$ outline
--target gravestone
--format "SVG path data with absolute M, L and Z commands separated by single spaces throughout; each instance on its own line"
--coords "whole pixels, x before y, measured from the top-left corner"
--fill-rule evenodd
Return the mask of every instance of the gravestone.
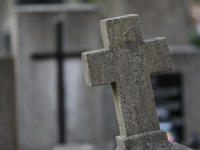
M 199 47 L 192 46 L 187 45 L 189 46 L 170 46 L 169 48 L 172 59 L 173 70 L 172 74 L 180 74 L 182 77 L 182 97 L 184 113 L 184 118 L 183 122 L 184 126 L 184 141 L 193 133 L 198 133 L 196 134 L 200 135 L 200 130 L 199 126 L 200 122 L 199 113 L 199 108 L 200 104 L 199 99 L 200 95 L 198 91 L 200 83 L 199 77 L 200 73 L 200 65 L 199 67 L 200 61 L 200 54 Z M 191 123 L 194 122 L 196 123 Z
M 16 14 L 13 39 L 14 45 L 16 67 L 17 93 L 18 146 L 20 150 L 25 150 L 29 149 L 36 150 L 46 150 L 53 149 L 58 143 L 87 143 L 97 145 L 101 143 L 103 139 L 102 133 L 103 123 L 102 116 L 103 112 L 102 104 L 100 100 L 102 95 L 102 88 L 90 89 L 85 86 L 84 81 L 80 56 L 82 51 L 98 48 L 100 44 L 97 40 L 99 35 L 99 31 L 98 22 L 100 17 L 98 7 L 91 5 L 83 5 L 32 5 L 15 6 L 15 12 Z M 58 96 L 64 97 L 64 103 L 65 107 L 64 112 L 65 116 L 62 116 L 66 125 L 62 131 L 65 137 L 64 141 L 60 139 L 58 119 L 60 115 L 58 115 L 59 109 Z M 59 70 L 62 70 L 63 79 L 62 83 L 65 92 L 60 95 L 57 88 L 59 80 Z M 62 69 L 60 69 L 56 60 L 58 56 L 62 58 Z M 57 28 L 58 22 L 62 22 L 63 30 L 58 33 Z M 62 35 L 62 39 L 58 40 L 60 32 Z M 93 97 L 87 93 L 94 93 Z M 94 137 L 93 135 L 99 135 Z
M 196 133 L 194 134 L 200 135 L 200 130 L 199 126 L 200 122 L 199 113 L 200 113 L 199 109 L 200 105 L 199 99 L 200 95 L 198 91 L 200 83 L 199 79 L 200 73 L 200 65 L 199 67 L 200 61 L 200 54 L 199 47 L 188 45 L 180 46 L 169 46 L 169 50 L 172 58 L 173 71 L 169 73 L 165 73 L 161 74 L 153 75 L 152 86 L 153 84 L 154 90 L 155 100 L 158 101 L 156 106 L 161 107 L 158 105 L 162 104 L 162 109 L 166 110 L 167 116 L 166 120 L 161 120 L 161 129 L 168 127 L 171 133 L 175 136 L 175 140 L 186 143 L 187 139 L 189 138 L 191 134 Z M 162 128 L 162 124 L 165 125 L 164 128 Z M 165 124 L 162 123 L 165 122 Z
M 140 26 L 142 26 L 144 34 L 144 38 L 150 38 L 156 36 L 165 36 L 168 40 L 169 45 L 183 45 L 188 44 L 190 43 L 189 38 L 190 28 L 191 24 L 190 23 L 187 5 L 188 0 L 175 0 L 177 1 L 171 0 L 164 1 L 156 0 L 151 0 L 145 1 L 137 0 L 131 1 L 133 0 L 126 0 L 122 1 L 118 0 L 117 1 L 113 0 L 108 0 L 104 1 L 108 4 L 108 9 L 106 14 L 108 17 L 112 17 L 127 14 L 139 14 L 141 18 L 141 22 L 145 22 Z
M 120 134 L 117 138 L 117 150 L 146 149 L 173 149 L 175 150 L 180 149 L 185 150 L 190 148 L 179 145 L 175 143 L 171 143 L 167 140 L 167 136 L 165 132 L 160 130 L 156 111 L 155 102 L 151 85 L 150 76 L 151 73 L 161 72 L 171 70 L 171 61 L 167 44 L 165 38 L 156 38 L 143 41 L 142 33 L 140 27 L 139 15 L 127 15 L 125 16 L 102 20 L 100 24 L 101 28 L 104 45 L 104 49 L 97 50 L 89 52 L 82 53 L 82 57 L 85 79 L 87 86 L 96 86 L 111 83 L 112 87 Z
M 14 63 L 12 58 L 10 57 L 0 57 L 0 103 L 0 149 L 5 150 L 16 150 L 16 132 L 15 123 L 16 125 L 15 118 L 15 91 L 14 68 Z

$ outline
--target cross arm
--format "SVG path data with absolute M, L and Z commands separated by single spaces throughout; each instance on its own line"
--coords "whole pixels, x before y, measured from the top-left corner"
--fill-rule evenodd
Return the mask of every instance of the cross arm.
M 148 69 L 150 74 L 152 73 L 163 72 L 168 71 L 172 69 L 171 60 L 167 43 L 166 38 L 160 37 L 156 38 L 154 38 L 152 39 L 146 40 L 144 44 L 141 45 L 145 48 L 142 48 L 143 52 L 142 53 L 144 57 L 146 66 Z
M 102 85 L 110 83 L 115 82 L 117 73 L 117 66 L 114 59 L 112 51 L 111 51 L 107 49 L 99 49 L 101 50 L 96 50 L 82 53 L 83 68 L 84 72 L 85 80 L 87 85 L 91 87 L 94 86 Z

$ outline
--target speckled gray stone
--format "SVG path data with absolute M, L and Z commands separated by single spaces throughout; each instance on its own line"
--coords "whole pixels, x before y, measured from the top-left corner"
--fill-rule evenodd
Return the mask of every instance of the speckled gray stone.
M 139 15 L 127 15 L 125 16 L 103 20 L 100 22 L 104 45 L 104 49 L 96 50 L 88 52 L 82 53 L 82 58 L 86 84 L 89 86 L 94 86 L 111 83 L 113 92 L 120 133 L 120 135 L 117 139 L 118 146 L 117 150 L 125 150 L 140 149 L 148 144 L 152 145 L 152 141 L 156 141 L 155 146 L 150 146 L 154 149 L 160 149 L 160 143 L 165 143 L 163 149 L 172 149 L 173 145 L 167 142 L 166 135 L 164 132 L 160 131 L 152 88 L 150 78 L 150 74 L 153 73 L 167 71 L 171 70 L 172 66 L 167 43 L 165 38 L 156 38 L 143 41 L 142 32 L 140 26 Z M 142 141 L 139 145 L 136 140 Z M 155 131 L 157 135 L 153 135 Z M 136 148 L 134 143 L 137 143 Z

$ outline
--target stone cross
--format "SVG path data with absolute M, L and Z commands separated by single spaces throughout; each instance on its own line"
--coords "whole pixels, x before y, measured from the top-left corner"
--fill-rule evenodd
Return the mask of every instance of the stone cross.
M 160 140 L 167 141 L 166 134 L 162 131 L 160 131 L 158 119 L 156 111 L 155 102 L 150 78 L 150 74 L 158 72 L 170 71 L 172 67 L 167 43 L 165 38 L 156 38 L 143 41 L 139 18 L 139 15 L 127 15 L 125 16 L 102 20 L 100 24 L 101 28 L 104 46 L 104 49 L 96 50 L 82 53 L 82 58 L 86 83 L 89 86 L 96 86 L 111 83 L 113 92 L 120 134 L 118 138 L 117 136 L 118 149 L 126 150 L 131 149 L 138 144 L 143 143 L 136 140 L 143 141 L 142 138 L 150 140 L 146 143 L 153 143 Z M 131 137 L 136 135 L 143 135 L 139 138 Z M 145 136 L 144 133 L 149 133 Z
M 119 126 L 121 137 L 128 137 L 132 135 L 136 135 L 141 133 L 159 130 L 159 127 L 154 98 L 151 84 L 150 75 L 152 73 L 171 70 L 171 62 L 165 37 L 163 38 L 157 38 L 143 41 L 142 34 L 138 15 L 129 15 L 127 16 L 101 21 L 101 25 L 103 40 L 105 48 L 100 50 L 83 53 L 82 56 L 84 66 L 86 82 L 87 86 L 93 86 L 111 83 L 113 91 Z

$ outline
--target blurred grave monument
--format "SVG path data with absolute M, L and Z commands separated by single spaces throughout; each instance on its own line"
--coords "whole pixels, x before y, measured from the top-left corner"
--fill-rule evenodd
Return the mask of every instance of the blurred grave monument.
M 152 83 L 154 94 L 156 101 L 157 111 L 159 119 L 161 129 L 169 131 L 172 135 L 175 141 L 179 142 L 184 140 L 184 128 L 185 130 L 184 117 L 185 119 L 183 107 L 184 106 L 183 101 L 183 91 L 182 78 L 182 74 L 177 72 L 173 72 L 175 73 L 166 73 L 154 75 L 152 75 Z
M 91 89 L 86 87 L 84 83 L 82 67 L 80 56 L 81 52 L 93 49 L 99 48 L 101 44 L 98 38 L 100 33 L 98 23 L 100 19 L 99 11 L 96 5 L 78 4 L 72 4 L 68 5 L 21 5 L 15 6 L 15 23 L 13 27 L 13 48 L 15 52 L 17 91 L 17 108 L 18 146 L 20 150 L 25 150 L 29 149 L 38 150 L 46 150 L 53 149 L 57 144 L 84 143 L 91 144 L 98 148 L 101 145 L 106 145 L 104 138 L 105 131 L 104 112 L 102 100 L 106 97 L 103 95 L 104 89 L 102 88 Z
M 169 47 L 171 55 L 173 67 L 173 71 L 170 73 L 164 73 L 159 76 L 157 75 L 152 77 L 152 82 L 154 89 L 154 94 L 157 99 L 156 101 L 158 106 L 162 106 L 166 111 L 167 109 L 168 117 L 161 120 L 161 125 L 167 125 L 172 133 L 175 137 L 177 141 L 182 141 L 186 142 L 186 139 L 190 138 L 191 133 L 196 133 L 194 134 L 200 135 L 200 130 L 199 126 L 200 122 L 199 113 L 199 109 L 200 105 L 199 100 L 200 95 L 198 91 L 200 83 L 199 77 L 200 75 L 200 64 L 199 60 L 200 54 L 199 47 L 190 45 L 186 46 L 171 46 Z
M 182 87 L 180 91 L 179 91 L 182 96 L 182 99 L 183 107 L 175 108 L 178 110 L 182 109 L 182 112 L 185 118 L 181 118 L 180 121 L 179 125 L 182 124 L 184 130 L 183 134 L 184 140 L 189 137 L 191 133 L 195 133 L 200 136 L 200 130 L 199 126 L 200 122 L 199 113 L 199 109 L 200 105 L 199 100 L 200 95 L 198 91 L 200 83 L 200 78 L 199 80 L 200 72 L 200 64 L 199 60 L 200 54 L 199 47 L 191 46 L 170 46 L 170 51 L 173 63 L 173 70 L 171 73 L 172 75 L 177 74 L 178 74 L 182 77 L 178 80 L 181 80 Z M 191 122 L 195 122 L 194 124 Z
M 156 38 L 143 41 L 139 18 L 139 15 L 128 15 L 119 17 L 107 19 L 101 21 L 101 28 L 104 45 L 104 49 L 96 50 L 89 52 L 82 53 L 82 57 L 85 79 L 87 85 L 91 87 L 110 83 L 112 87 L 120 134 L 117 138 L 117 150 L 147 149 L 158 150 L 162 149 L 166 150 L 170 149 L 175 150 L 189 150 L 191 149 L 175 143 L 170 143 L 167 138 L 167 134 L 163 131 L 160 130 L 153 93 L 150 76 L 151 73 L 156 73 L 171 70 L 171 62 L 167 42 L 165 38 Z

